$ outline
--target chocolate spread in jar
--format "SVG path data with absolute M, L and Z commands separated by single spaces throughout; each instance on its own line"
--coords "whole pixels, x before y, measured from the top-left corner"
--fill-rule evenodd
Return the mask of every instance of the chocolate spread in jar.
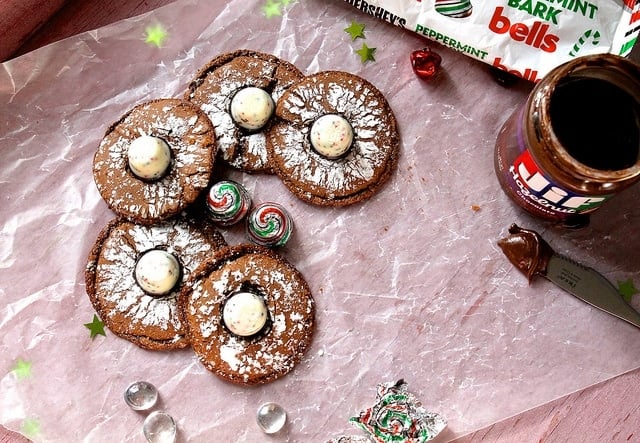
M 640 67 L 627 59 L 609 54 L 600 54 L 575 59 L 554 69 L 535 86 L 524 105 L 505 122 L 497 138 L 495 153 L 495 167 L 497 176 L 504 192 L 526 211 L 541 218 L 568 226 L 585 225 L 590 214 L 611 197 L 640 180 Z
M 597 78 L 578 78 L 559 82 L 551 97 L 550 116 L 553 130 L 560 142 L 574 159 L 589 167 L 600 170 L 618 171 L 633 167 L 638 161 L 640 146 L 640 103 L 618 86 L 607 81 Z

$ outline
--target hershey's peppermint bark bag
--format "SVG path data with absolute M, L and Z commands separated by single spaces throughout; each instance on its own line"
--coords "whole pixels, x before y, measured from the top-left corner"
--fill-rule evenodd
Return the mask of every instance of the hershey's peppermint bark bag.
M 610 53 L 625 56 L 631 52 L 640 30 L 640 0 L 415 0 L 344 0 L 349 4 L 364 12 L 405 29 L 412 31 L 465 54 L 534 82 L 539 80 L 552 68 L 575 57 L 598 53 Z

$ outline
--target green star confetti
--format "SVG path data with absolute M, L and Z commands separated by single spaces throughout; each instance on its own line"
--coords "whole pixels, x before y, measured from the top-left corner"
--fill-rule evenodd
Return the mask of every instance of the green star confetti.
M 292 4 L 296 2 L 296 0 L 267 0 L 261 9 L 266 18 L 271 18 L 277 16 L 281 16 L 285 8 Z
M 368 61 L 375 61 L 374 52 L 375 54 L 376 48 L 371 48 L 366 45 L 366 43 L 363 43 L 361 49 L 355 51 L 359 56 L 360 54 L 361 61 L 364 63 Z
M 96 314 L 94 314 L 92 322 L 84 324 L 84 326 L 90 330 L 90 338 L 93 339 L 98 335 L 106 336 L 104 328 L 104 324 L 99 318 Z
M 633 295 L 634 295 L 640 292 L 634 285 L 634 282 L 630 279 L 624 281 L 618 281 L 618 291 L 622 296 L 627 303 L 631 302 Z
M 21 428 L 23 434 L 29 438 L 34 438 L 40 434 L 40 422 L 36 419 L 30 418 L 26 418 L 23 422 Z
M 366 25 L 362 24 L 356 22 L 352 20 L 352 21 L 349 27 L 345 28 L 344 27 L 344 31 L 348 33 L 351 37 L 351 38 L 354 42 L 357 38 L 365 38 L 364 32 L 365 26 Z
M 12 370 L 16 375 L 19 380 L 25 379 L 31 377 L 31 369 L 32 363 L 19 358 L 16 362 Z
M 145 29 L 145 43 L 152 45 L 154 45 L 159 48 L 162 46 L 168 35 L 167 31 L 164 28 L 161 24 L 156 24 L 152 26 L 147 26 Z
M 278 1 L 269 0 L 263 5 L 262 10 L 266 18 L 271 18 L 275 16 L 281 16 L 282 14 L 281 7 L 282 3 Z

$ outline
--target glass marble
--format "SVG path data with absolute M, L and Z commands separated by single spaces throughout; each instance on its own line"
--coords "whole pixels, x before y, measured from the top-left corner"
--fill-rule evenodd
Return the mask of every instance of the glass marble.
M 260 406 L 257 412 L 257 423 L 264 433 L 270 434 L 278 432 L 284 427 L 286 420 L 286 412 L 280 405 L 270 402 Z
M 157 389 L 150 383 L 143 381 L 138 381 L 129 385 L 124 394 L 124 399 L 128 406 L 135 410 L 149 410 L 155 405 L 158 395 Z
M 146 438 L 149 443 L 174 443 L 176 439 L 177 429 L 176 423 L 172 416 L 165 412 L 159 411 L 155 411 L 148 415 L 143 424 L 143 432 Z

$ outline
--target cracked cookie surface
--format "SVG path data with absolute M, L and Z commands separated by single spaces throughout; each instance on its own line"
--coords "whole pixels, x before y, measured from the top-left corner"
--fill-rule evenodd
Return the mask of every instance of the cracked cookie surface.
M 145 349 L 160 350 L 183 348 L 189 345 L 178 313 L 177 296 L 192 272 L 211 255 L 227 246 L 222 235 L 208 223 L 202 223 L 191 218 L 179 217 L 168 221 L 160 222 L 151 226 L 138 224 L 122 219 L 114 219 L 102 229 L 89 255 L 85 271 L 86 291 L 96 311 L 105 324 L 115 335 L 128 340 Z M 181 272 L 178 284 L 169 292 L 160 296 L 148 294 L 138 283 L 135 276 L 136 264 L 143 253 L 158 249 L 162 250 L 176 257 L 180 264 Z
M 308 285 L 301 274 L 281 256 L 270 249 L 255 245 L 244 244 L 229 247 L 219 251 L 192 274 L 191 281 L 180 294 L 180 307 L 191 345 L 205 367 L 218 376 L 233 383 L 253 385 L 271 382 L 289 373 L 302 358 L 311 341 L 314 327 L 315 304 Z M 264 301 L 268 318 L 263 328 L 257 333 L 247 337 L 235 335 L 226 325 L 223 318 L 224 305 L 237 293 L 252 293 Z
M 349 73 L 337 71 L 326 71 L 308 76 L 288 89 L 279 100 L 276 107 L 277 120 L 270 132 L 270 157 L 275 171 L 290 191 L 303 200 L 316 205 L 341 206 L 352 204 L 370 197 L 386 182 L 397 163 L 399 152 L 399 137 L 396 119 L 388 103 L 381 92 L 365 79 Z M 334 115 L 347 122 L 352 128 L 352 141 L 344 154 L 337 158 L 327 157 L 314 148 L 311 134 L 315 122 L 327 115 Z
M 94 180 L 100 194 L 110 208 L 118 215 L 141 224 L 151 224 L 176 215 L 196 200 L 200 193 L 208 186 L 212 172 L 216 150 L 215 132 L 212 124 L 203 111 L 187 101 L 176 99 L 157 99 L 137 105 L 109 127 L 94 156 L 93 165 Z M 128 164 L 128 150 L 133 141 L 144 135 L 157 137 L 165 141 L 169 147 L 171 159 L 166 174 L 155 180 L 144 180 L 135 175 Z
M 269 94 L 275 104 L 286 89 L 304 77 L 303 73 L 292 64 L 273 55 L 249 50 L 239 50 L 217 56 L 200 70 L 190 84 L 184 98 L 199 106 L 208 116 L 214 124 L 219 148 L 219 156 L 224 162 L 237 169 L 251 173 L 271 173 L 272 171 L 267 149 L 268 140 L 266 135 L 273 123 L 273 118 L 269 119 L 263 127 L 252 130 L 245 129 L 233 119 L 231 109 L 232 101 L 238 92 L 246 88 L 260 88 Z

